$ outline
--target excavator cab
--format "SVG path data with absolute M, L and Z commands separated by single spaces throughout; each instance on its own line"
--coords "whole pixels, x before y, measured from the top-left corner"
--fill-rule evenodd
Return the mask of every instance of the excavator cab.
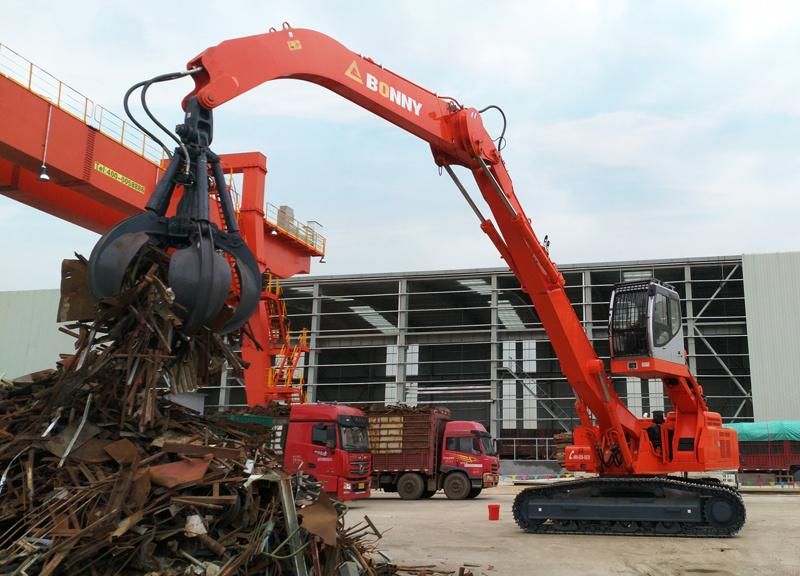
M 617 284 L 612 294 L 609 315 L 609 336 L 613 373 L 650 378 L 685 374 L 687 370 L 683 344 L 682 319 L 679 295 L 672 286 L 654 279 Z

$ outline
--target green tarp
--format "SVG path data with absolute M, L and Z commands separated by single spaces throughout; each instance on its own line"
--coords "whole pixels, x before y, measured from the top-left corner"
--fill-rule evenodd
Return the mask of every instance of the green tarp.
M 800 421 L 783 420 L 783 421 L 726 424 L 725 426 L 736 430 L 739 442 L 784 441 L 782 440 L 800 441 Z

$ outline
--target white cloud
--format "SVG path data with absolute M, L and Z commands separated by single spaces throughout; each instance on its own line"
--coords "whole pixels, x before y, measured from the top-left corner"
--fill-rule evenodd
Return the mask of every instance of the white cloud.
M 380 223 L 360 222 L 357 227 L 337 223 L 327 227 L 329 254 L 326 258 L 328 264 L 313 267 L 312 274 L 369 273 L 414 270 L 458 269 L 480 267 L 500 267 L 504 264 L 488 238 L 480 231 L 477 222 L 468 226 L 465 219 L 452 220 L 443 218 L 435 222 L 412 219 L 395 219 L 391 222 Z
M 299 2 L 278 5 L 253 0 L 206 6 L 200 15 L 190 2 L 118 4 L 96 1 L 60 4 L 15 1 L 2 9 L 0 40 L 98 102 L 120 114 L 122 93 L 132 82 L 167 70 L 182 69 L 190 57 L 226 38 L 259 33 L 283 20 L 328 34 L 418 84 L 473 105 L 499 103 L 509 115 L 507 164 L 520 198 L 541 236 L 550 234 L 554 256 L 559 262 L 682 256 L 800 248 L 793 218 L 798 212 L 798 153 L 786 143 L 800 114 L 800 69 L 795 60 L 800 51 L 800 4 L 793 2 L 632 3 L 626 2 L 404 2 L 399 4 Z M 220 108 L 216 145 L 220 151 L 258 147 L 270 158 L 270 195 L 325 223 L 329 241 L 329 266 L 314 269 L 319 273 L 501 265 L 492 247 L 462 205 L 466 218 L 450 216 L 451 205 L 431 198 L 456 193 L 422 175 L 434 171 L 423 142 L 412 157 L 403 139 L 364 110 L 318 86 L 283 80 L 255 90 Z M 8 200 L 0 208 L 5 246 L 24 233 L 39 240 L 4 256 L 5 269 L 56 268 L 62 254 L 92 243 L 28 209 L 12 212 Z M 189 80 L 152 89 L 153 107 L 168 126 L 180 121 L 179 101 L 192 85 Z M 284 119 L 347 124 L 342 130 L 292 130 Z M 395 197 L 390 209 L 374 208 L 386 192 Z M 500 129 L 497 116 L 485 121 L 494 135 Z M 15 274 L 27 288 L 36 274 Z M 773 137 L 773 125 L 783 127 L 782 142 Z M 310 153 L 335 159 L 323 164 Z M 58 270 L 40 280 L 48 286 Z
M 544 153 L 565 155 L 580 161 L 609 166 L 646 166 L 658 163 L 663 153 L 675 151 L 712 126 L 713 121 L 706 119 L 692 121 L 684 118 L 673 118 L 636 111 L 620 111 L 600 114 L 584 118 L 563 121 L 532 128 L 529 134 L 523 136 L 525 145 L 531 146 Z
M 36 210 L 10 199 L 0 196 L 0 229 L 2 233 L 3 248 L 1 262 L 3 272 L 0 276 L 0 291 L 54 288 L 60 285 L 61 261 L 66 258 L 73 258 L 75 252 L 88 256 L 99 236 L 94 233 Z

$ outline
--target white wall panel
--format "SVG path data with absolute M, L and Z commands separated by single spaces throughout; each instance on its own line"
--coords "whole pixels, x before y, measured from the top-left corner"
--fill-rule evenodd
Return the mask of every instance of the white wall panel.
M 56 320 L 60 290 L 33 290 L 31 291 L 20 291 L 0 292 L 0 375 L 12 379 L 36 371 L 54 367 L 60 353 L 70 353 L 74 351 L 74 339 L 58 331 Z
M 755 420 L 800 419 L 800 304 L 800 253 L 743 255 L 743 269 L 750 368 Z

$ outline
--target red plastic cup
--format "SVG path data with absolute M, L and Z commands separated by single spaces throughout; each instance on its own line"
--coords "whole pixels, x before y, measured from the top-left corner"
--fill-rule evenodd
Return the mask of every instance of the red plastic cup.
M 488 517 L 489 521 L 498 521 L 500 517 L 500 504 L 488 504 Z

